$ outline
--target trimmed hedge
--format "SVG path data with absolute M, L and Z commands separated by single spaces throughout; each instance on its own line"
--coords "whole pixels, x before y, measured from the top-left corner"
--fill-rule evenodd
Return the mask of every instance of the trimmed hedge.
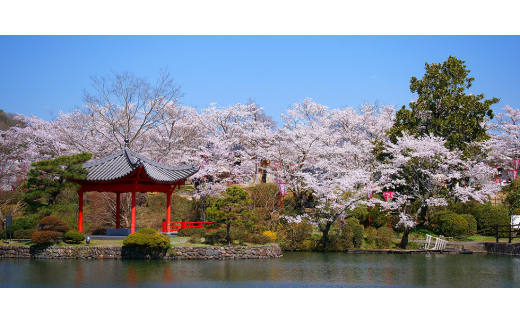
M 46 231 L 40 230 L 34 232 L 31 237 L 31 241 L 39 245 L 43 245 L 47 244 L 56 243 L 60 234 L 58 232 L 54 231 Z
M 22 230 L 14 231 L 12 235 L 13 238 L 16 239 L 31 239 L 32 235 L 36 230 L 34 229 L 25 229 L 27 230 Z
M 470 226 L 468 222 L 465 217 L 457 213 L 449 212 L 440 217 L 437 224 L 435 228 L 435 232 L 440 235 L 452 237 L 468 235 L 470 234 Z
M 123 240 L 123 245 L 129 247 L 141 247 L 159 249 L 166 249 L 170 247 L 170 239 L 166 236 L 157 232 L 153 229 L 149 228 L 143 228 L 136 232 L 131 234 Z
M 70 230 L 65 233 L 63 237 L 66 242 L 73 243 L 81 243 L 85 238 L 84 234 L 80 232 L 72 230 Z

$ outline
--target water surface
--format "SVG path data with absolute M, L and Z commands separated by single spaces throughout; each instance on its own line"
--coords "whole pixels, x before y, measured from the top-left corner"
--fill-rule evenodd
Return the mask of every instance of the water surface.
M 277 288 L 314 287 L 452 287 L 460 288 L 471 287 L 520 287 L 520 257 L 481 254 L 461 255 L 354 254 L 336 253 L 284 252 L 284 257 L 268 259 L 206 260 L 60 260 L 38 259 L 0 259 L 0 287 L 34 287 L 39 288 L 62 287 L 144 287 L 148 288 L 173 287 L 205 288 L 210 287 L 273 287 Z

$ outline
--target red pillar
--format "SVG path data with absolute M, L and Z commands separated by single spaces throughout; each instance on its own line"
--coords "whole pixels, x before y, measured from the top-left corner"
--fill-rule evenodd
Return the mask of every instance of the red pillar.
M 166 232 L 170 232 L 171 213 L 171 196 L 174 190 L 174 189 L 167 191 L 167 201 L 166 220 L 166 224 L 167 222 L 166 228 Z
M 83 190 L 81 189 L 77 191 L 77 192 L 79 196 L 79 203 L 78 222 L 78 231 L 81 232 L 82 232 L 83 216 Z
M 131 233 L 134 233 L 135 231 L 135 215 L 136 197 L 136 189 L 135 185 L 132 191 L 132 199 L 131 218 Z
M 120 192 L 117 192 L 116 195 L 116 229 L 119 229 L 120 227 Z

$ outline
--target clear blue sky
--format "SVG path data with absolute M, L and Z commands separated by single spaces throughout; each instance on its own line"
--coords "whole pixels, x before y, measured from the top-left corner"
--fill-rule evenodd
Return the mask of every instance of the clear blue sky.
M 181 36 L 52 36 L 5 35 L 0 35 L 0 108 L 7 112 L 36 115 L 47 120 L 60 111 L 68 112 L 82 104 L 82 89 L 90 89 L 90 75 L 104 76 L 112 72 L 128 71 L 154 82 L 161 68 L 167 67 L 185 94 L 181 103 L 201 109 L 214 101 L 221 107 L 245 102 L 252 98 L 281 125 L 279 115 L 292 105 L 308 97 L 331 108 L 357 106 L 366 101 L 377 101 L 400 108 L 415 97 L 409 90 L 410 76 L 423 77 L 425 63 L 442 62 L 451 55 L 464 60 L 475 81 L 471 89 L 472 93 L 484 93 L 486 98 L 499 97 L 502 101 L 492 107 L 498 112 L 505 104 L 520 109 L 520 36 L 363 36 L 307 36 L 255 35 L 231 36 L 216 35 L 212 36 L 185 35 Z M 29 30 L 28 34 L 39 32 L 37 26 Z M 203 30 L 211 33 L 211 28 Z

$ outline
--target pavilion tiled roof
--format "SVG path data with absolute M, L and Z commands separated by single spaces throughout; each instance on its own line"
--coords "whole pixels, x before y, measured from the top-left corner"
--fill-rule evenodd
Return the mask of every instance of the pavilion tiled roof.
M 187 165 L 175 167 L 162 164 L 152 161 L 144 157 L 126 147 L 121 150 L 99 160 L 84 163 L 82 167 L 88 171 L 85 181 L 111 181 L 123 178 L 129 175 L 142 165 L 144 171 L 149 178 L 156 182 L 173 183 L 185 179 L 199 171 L 199 167 L 192 165 Z

